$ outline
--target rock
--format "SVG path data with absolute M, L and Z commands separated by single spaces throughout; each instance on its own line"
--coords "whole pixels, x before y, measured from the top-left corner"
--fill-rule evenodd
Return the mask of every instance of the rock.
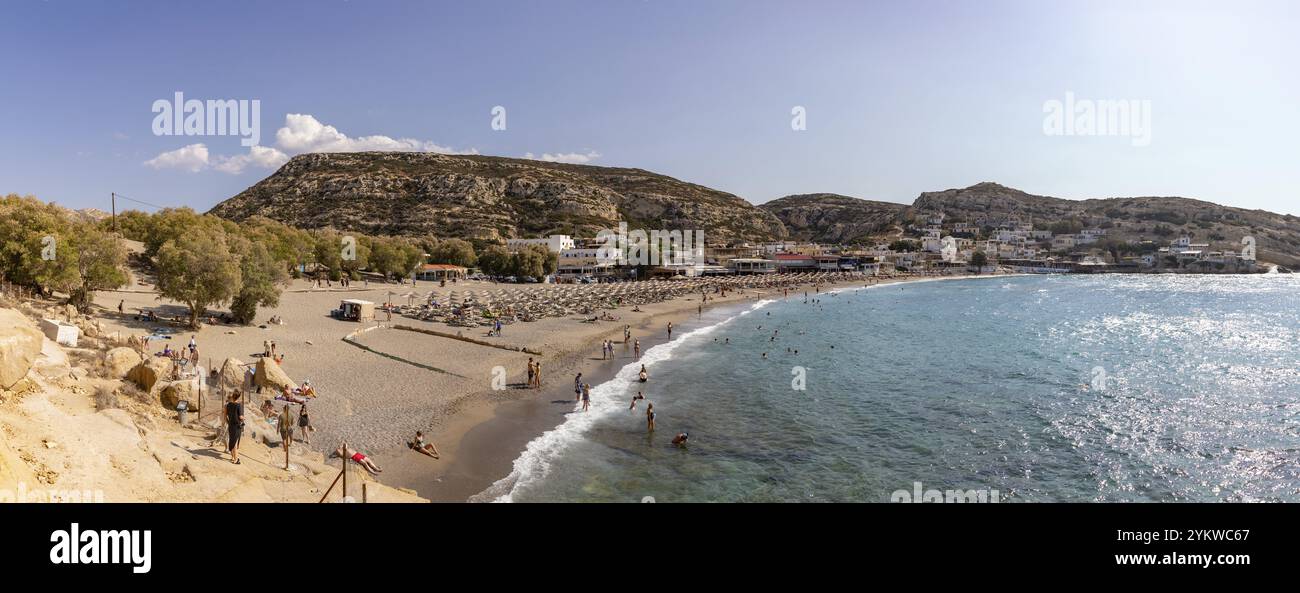
M 131 369 L 127 374 L 127 378 L 138 385 L 146 392 L 153 393 L 156 386 L 170 376 L 173 364 L 171 360 L 165 357 L 150 356 Z
M 24 315 L 13 309 L 0 309 L 0 389 L 9 389 L 25 376 L 31 368 L 42 348 L 44 336 Z
M 168 410 L 175 410 L 180 401 L 185 400 L 191 402 L 192 406 L 197 400 L 197 394 L 195 390 L 195 380 L 182 380 L 167 383 L 160 390 L 160 401 L 164 408 Z
M 110 350 L 105 353 L 103 361 L 103 365 L 106 373 L 109 377 L 116 378 L 121 378 L 126 377 L 131 370 L 142 362 L 142 358 L 138 351 L 128 347 L 118 347 Z
M 245 368 L 240 360 L 233 358 L 227 358 L 221 366 L 217 389 L 222 390 L 228 395 L 236 389 L 244 389 L 244 382 Z
M 273 388 L 276 393 L 283 391 L 285 387 L 291 389 L 296 389 L 297 385 L 292 381 L 279 365 L 267 358 L 262 358 L 257 361 L 255 376 L 255 383 L 257 386 Z
M 68 321 L 72 321 L 78 318 L 79 314 L 75 306 L 68 304 L 64 306 L 64 313 Z

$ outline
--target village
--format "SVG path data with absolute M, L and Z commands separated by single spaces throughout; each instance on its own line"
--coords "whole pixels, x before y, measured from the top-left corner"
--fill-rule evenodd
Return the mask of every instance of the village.
M 1242 238 L 1242 250 L 1216 249 L 1185 234 L 1172 240 L 1153 238 L 1116 238 L 1113 227 L 1095 226 L 1060 233 L 1014 217 L 1002 220 L 950 221 L 941 213 L 932 213 L 905 227 L 900 235 L 879 238 L 873 243 L 833 245 L 788 240 L 767 242 L 723 244 L 705 243 L 695 257 L 662 262 L 651 267 L 626 265 L 598 239 L 584 239 L 555 234 L 544 238 L 507 240 L 508 249 L 515 250 L 538 244 L 557 256 L 556 282 L 595 282 L 655 278 L 822 272 L 858 272 L 870 275 L 897 273 L 937 274 L 1010 272 L 1017 273 L 1264 273 L 1270 268 L 1257 262 L 1253 238 Z M 442 264 L 427 264 L 416 274 L 420 280 L 437 280 L 470 272 L 466 269 Z M 1155 235 L 1168 234 L 1162 227 Z

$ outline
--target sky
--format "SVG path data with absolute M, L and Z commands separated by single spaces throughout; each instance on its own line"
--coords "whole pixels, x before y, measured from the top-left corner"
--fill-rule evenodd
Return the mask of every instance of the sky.
M 980 0 L 949 1 L 581 0 L 443 2 L 406 0 L 114 1 L 0 0 L 0 193 L 29 194 L 70 207 L 109 209 L 110 191 L 155 206 L 190 206 L 202 211 L 254 184 L 296 153 L 366 149 L 458 152 L 642 168 L 736 194 L 756 204 L 795 193 L 832 192 L 867 199 L 909 203 L 921 193 L 994 181 L 1032 193 L 1062 197 L 1179 196 L 1300 215 L 1300 12 L 1300 3 L 1285 0 L 1224 2 Z M 187 99 L 260 101 L 259 146 L 245 147 L 238 136 L 155 134 L 155 101 L 171 102 L 178 91 Z M 1114 129 L 1087 125 L 1083 112 L 1102 103 L 1131 105 L 1133 117 Z M 504 107 L 504 130 L 492 112 Z

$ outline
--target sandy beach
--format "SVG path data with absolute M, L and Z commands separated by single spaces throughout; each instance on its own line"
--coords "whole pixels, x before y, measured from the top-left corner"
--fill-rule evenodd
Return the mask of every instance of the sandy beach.
M 622 345 L 622 327 L 629 324 L 633 340 L 640 340 L 643 351 L 667 339 L 666 326 L 671 321 L 678 335 L 692 328 L 701 306 L 699 294 L 641 306 L 639 313 L 626 306 L 609 311 L 617 321 L 588 321 L 580 314 L 507 325 L 500 337 L 487 337 L 487 327 L 457 327 L 377 312 L 377 321 L 361 323 L 332 319 L 328 313 L 344 298 L 360 298 L 380 303 L 412 290 L 424 293 L 500 288 L 540 290 L 549 285 L 500 285 L 489 282 L 463 282 L 443 288 L 430 283 L 407 285 L 356 282 L 348 288 L 318 288 L 298 279 L 284 292 L 278 307 L 259 309 L 259 324 L 276 315 L 283 319 L 283 325 L 245 326 L 207 325 L 195 333 L 170 322 L 145 322 L 135 319 L 138 309 L 153 309 L 165 318 L 184 314 L 181 305 L 159 300 L 147 284 L 133 284 L 124 290 L 102 292 L 95 299 L 107 331 L 139 335 L 156 331 L 170 332 L 172 348 L 183 348 L 194 335 L 203 366 L 220 365 L 227 357 L 253 364 L 261 353 L 264 340 L 273 340 L 284 357 L 281 367 L 297 383 L 309 380 L 319 394 L 307 406 L 316 430 L 311 436 L 311 449 L 325 453 L 343 442 L 374 457 L 386 470 L 381 481 L 390 486 L 408 488 L 433 501 L 464 501 L 509 473 L 512 462 L 530 440 L 559 424 L 573 409 L 572 378 L 578 371 L 594 386 L 632 360 L 631 346 Z M 769 289 L 766 295 L 757 290 L 731 291 L 724 297 L 710 296 L 705 308 L 726 307 L 782 294 L 782 289 Z M 421 429 L 442 454 L 436 460 L 411 450 L 406 443 Z M 525 389 L 527 361 L 530 356 L 542 363 L 542 389 Z M 458 335 L 495 346 L 400 329 L 396 325 Z M 616 342 L 615 360 L 600 360 L 600 343 L 607 338 Z M 216 397 L 204 400 L 202 418 L 211 419 L 219 404 Z M 493 390 L 493 377 L 504 368 L 507 388 Z M 822 286 L 822 290 L 865 284 L 860 280 Z M 270 393 L 254 396 L 250 403 L 257 405 Z M 150 350 L 162 350 L 162 341 L 153 341 Z M 880 279 L 884 284 L 913 278 Z M 790 287 L 791 297 L 805 288 Z M 116 312 L 120 301 L 126 314 Z

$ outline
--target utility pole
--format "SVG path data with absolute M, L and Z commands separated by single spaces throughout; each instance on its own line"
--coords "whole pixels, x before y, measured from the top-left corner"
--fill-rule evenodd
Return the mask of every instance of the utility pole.
M 113 231 L 116 233 L 118 229 L 117 227 L 116 220 L 115 194 L 116 192 L 111 192 L 111 197 L 112 207 L 111 205 L 112 213 L 112 223 Z

